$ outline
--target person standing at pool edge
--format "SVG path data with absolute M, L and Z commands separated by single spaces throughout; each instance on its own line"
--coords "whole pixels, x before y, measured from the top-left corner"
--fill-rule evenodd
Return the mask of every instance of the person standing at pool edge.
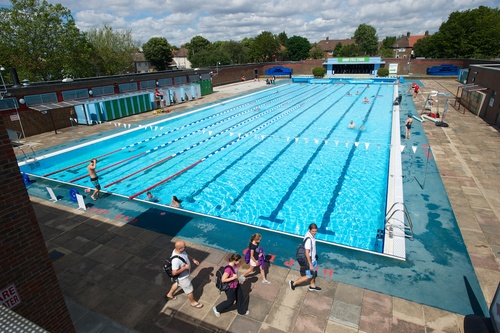
M 95 196 L 96 194 L 98 198 L 101 198 L 100 193 L 101 186 L 100 186 L 96 172 L 96 167 L 97 159 L 93 158 L 87 168 L 92 183 L 95 187 L 94 193 L 90 196 L 93 200 L 97 200 Z
M 408 118 L 405 123 L 406 131 L 406 139 L 410 139 L 411 131 L 410 132 L 413 121 L 413 118 L 409 113 Z
M 310 282 L 309 291 L 319 291 L 322 289 L 315 285 L 315 280 L 317 273 L 317 264 L 316 243 L 315 236 L 317 232 L 317 226 L 315 223 L 311 223 L 306 234 L 304 238 L 305 242 L 304 246 L 308 263 L 308 267 L 301 267 L 301 273 L 305 274 L 295 281 L 291 280 L 290 279 L 289 284 L 291 290 L 295 290 L 295 287 L 300 284 L 309 280 Z

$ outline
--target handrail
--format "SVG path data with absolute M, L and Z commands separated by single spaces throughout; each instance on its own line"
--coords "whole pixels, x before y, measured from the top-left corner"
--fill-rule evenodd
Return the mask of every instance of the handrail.
M 28 154 L 23 150 L 21 146 L 19 146 L 18 149 L 23 153 L 25 162 L 26 162 L 30 159 L 29 152 L 28 153 Z M 32 156 L 33 161 L 37 162 L 36 154 L 31 145 L 27 145 L 31 150 L 33 157 Z
M 405 204 L 401 202 L 395 202 L 390 208 L 387 212 L 385 219 L 385 227 L 389 232 L 389 234 L 392 238 L 393 234 L 393 228 L 394 228 L 393 224 L 389 223 L 390 220 L 396 212 L 403 212 L 406 218 L 407 224 L 403 221 L 405 237 L 406 237 L 413 241 L 414 240 L 413 225 L 412 221 L 410 217 L 409 213 Z M 394 209 L 397 204 L 401 204 L 403 207 L 403 209 L 399 208 L 398 209 Z

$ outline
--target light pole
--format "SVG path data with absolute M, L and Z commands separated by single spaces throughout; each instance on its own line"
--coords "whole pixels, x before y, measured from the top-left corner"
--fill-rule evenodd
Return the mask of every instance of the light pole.
M 2 72 L 6 69 L 2 66 L 0 66 L 0 75 L 2 83 L 2 89 L 0 92 L 0 100 L 2 100 L 7 93 L 7 89 L 5 83 Z M 24 131 L 24 130 L 20 116 L 18 109 L 18 107 L 17 100 L 14 101 L 14 106 L 16 110 L 17 118 L 19 120 L 21 131 L 24 139 L 26 137 Z
M 217 62 L 216 65 L 216 75 L 218 75 L 219 69 L 219 67 L 218 67 L 220 64 L 220 62 Z
M 2 82 L 2 91 L 0 91 L 0 100 L 3 99 L 7 92 L 6 86 L 2 73 L 5 69 L 3 66 L 0 66 L 0 75 Z

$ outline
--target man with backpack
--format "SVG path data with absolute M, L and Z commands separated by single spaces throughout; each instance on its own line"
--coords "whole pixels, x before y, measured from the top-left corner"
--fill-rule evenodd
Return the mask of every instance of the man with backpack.
M 177 298 L 173 295 L 176 290 L 178 286 L 181 287 L 189 300 L 192 307 L 198 308 L 202 308 L 203 304 L 194 299 L 193 293 L 194 289 L 190 279 L 190 273 L 191 263 L 190 258 L 194 264 L 199 265 L 198 261 L 187 254 L 185 250 L 185 242 L 181 240 L 175 242 L 175 247 L 172 253 L 172 275 L 177 276 L 177 281 L 173 283 L 173 284 L 170 290 L 166 295 L 167 299 L 175 299 Z
M 317 264 L 316 243 L 316 239 L 314 238 L 317 232 L 318 227 L 315 223 L 311 223 L 305 236 L 303 241 L 305 250 L 305 255 L 307 262 L 306 266 L 301 266 L 300 270 L 305 274 L 295 281 L 291 280 L 290 279 L 289 284 L 291 290 L 295 290 L 295 287 L 300 284 L 309 280 L 310 282 L 309 291 L 319 291 L 322 289 L 315 285 L 315 280 L 317 273 Z

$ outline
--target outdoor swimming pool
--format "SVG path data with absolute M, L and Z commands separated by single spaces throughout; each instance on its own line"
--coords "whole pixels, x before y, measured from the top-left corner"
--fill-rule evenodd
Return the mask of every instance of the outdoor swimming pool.
M 90 159 L 98 158 L 97 172 L 104 191 L 132 198 L 145 199 L 148 190 L 161 199 L 161 203 L 168 204 L 173 194 L 183 200 L 181 208 L 194 212 L 296 235 L 303 235 L 312 221 L 319 225 L 317 238 L 325 241 L 377 252 L 383 251 L 380 230 L 384 230 L 391 135 L 392 109 L 394 89 L 392 84 L 327 84 L 295 83 L 278 86 L 230 100 L 184 115 L 141 127 L 124 128 L 122 133 L 79 148 L 45 158 L 40 157 L 37 162 L 20 166 L 23 172 L 86 188 L 91 187 L 86 168 Z M 351 119 L 356 124 L 356 128 L 347 128 Z M 362 103 L 365 96 L 371 103 Z

